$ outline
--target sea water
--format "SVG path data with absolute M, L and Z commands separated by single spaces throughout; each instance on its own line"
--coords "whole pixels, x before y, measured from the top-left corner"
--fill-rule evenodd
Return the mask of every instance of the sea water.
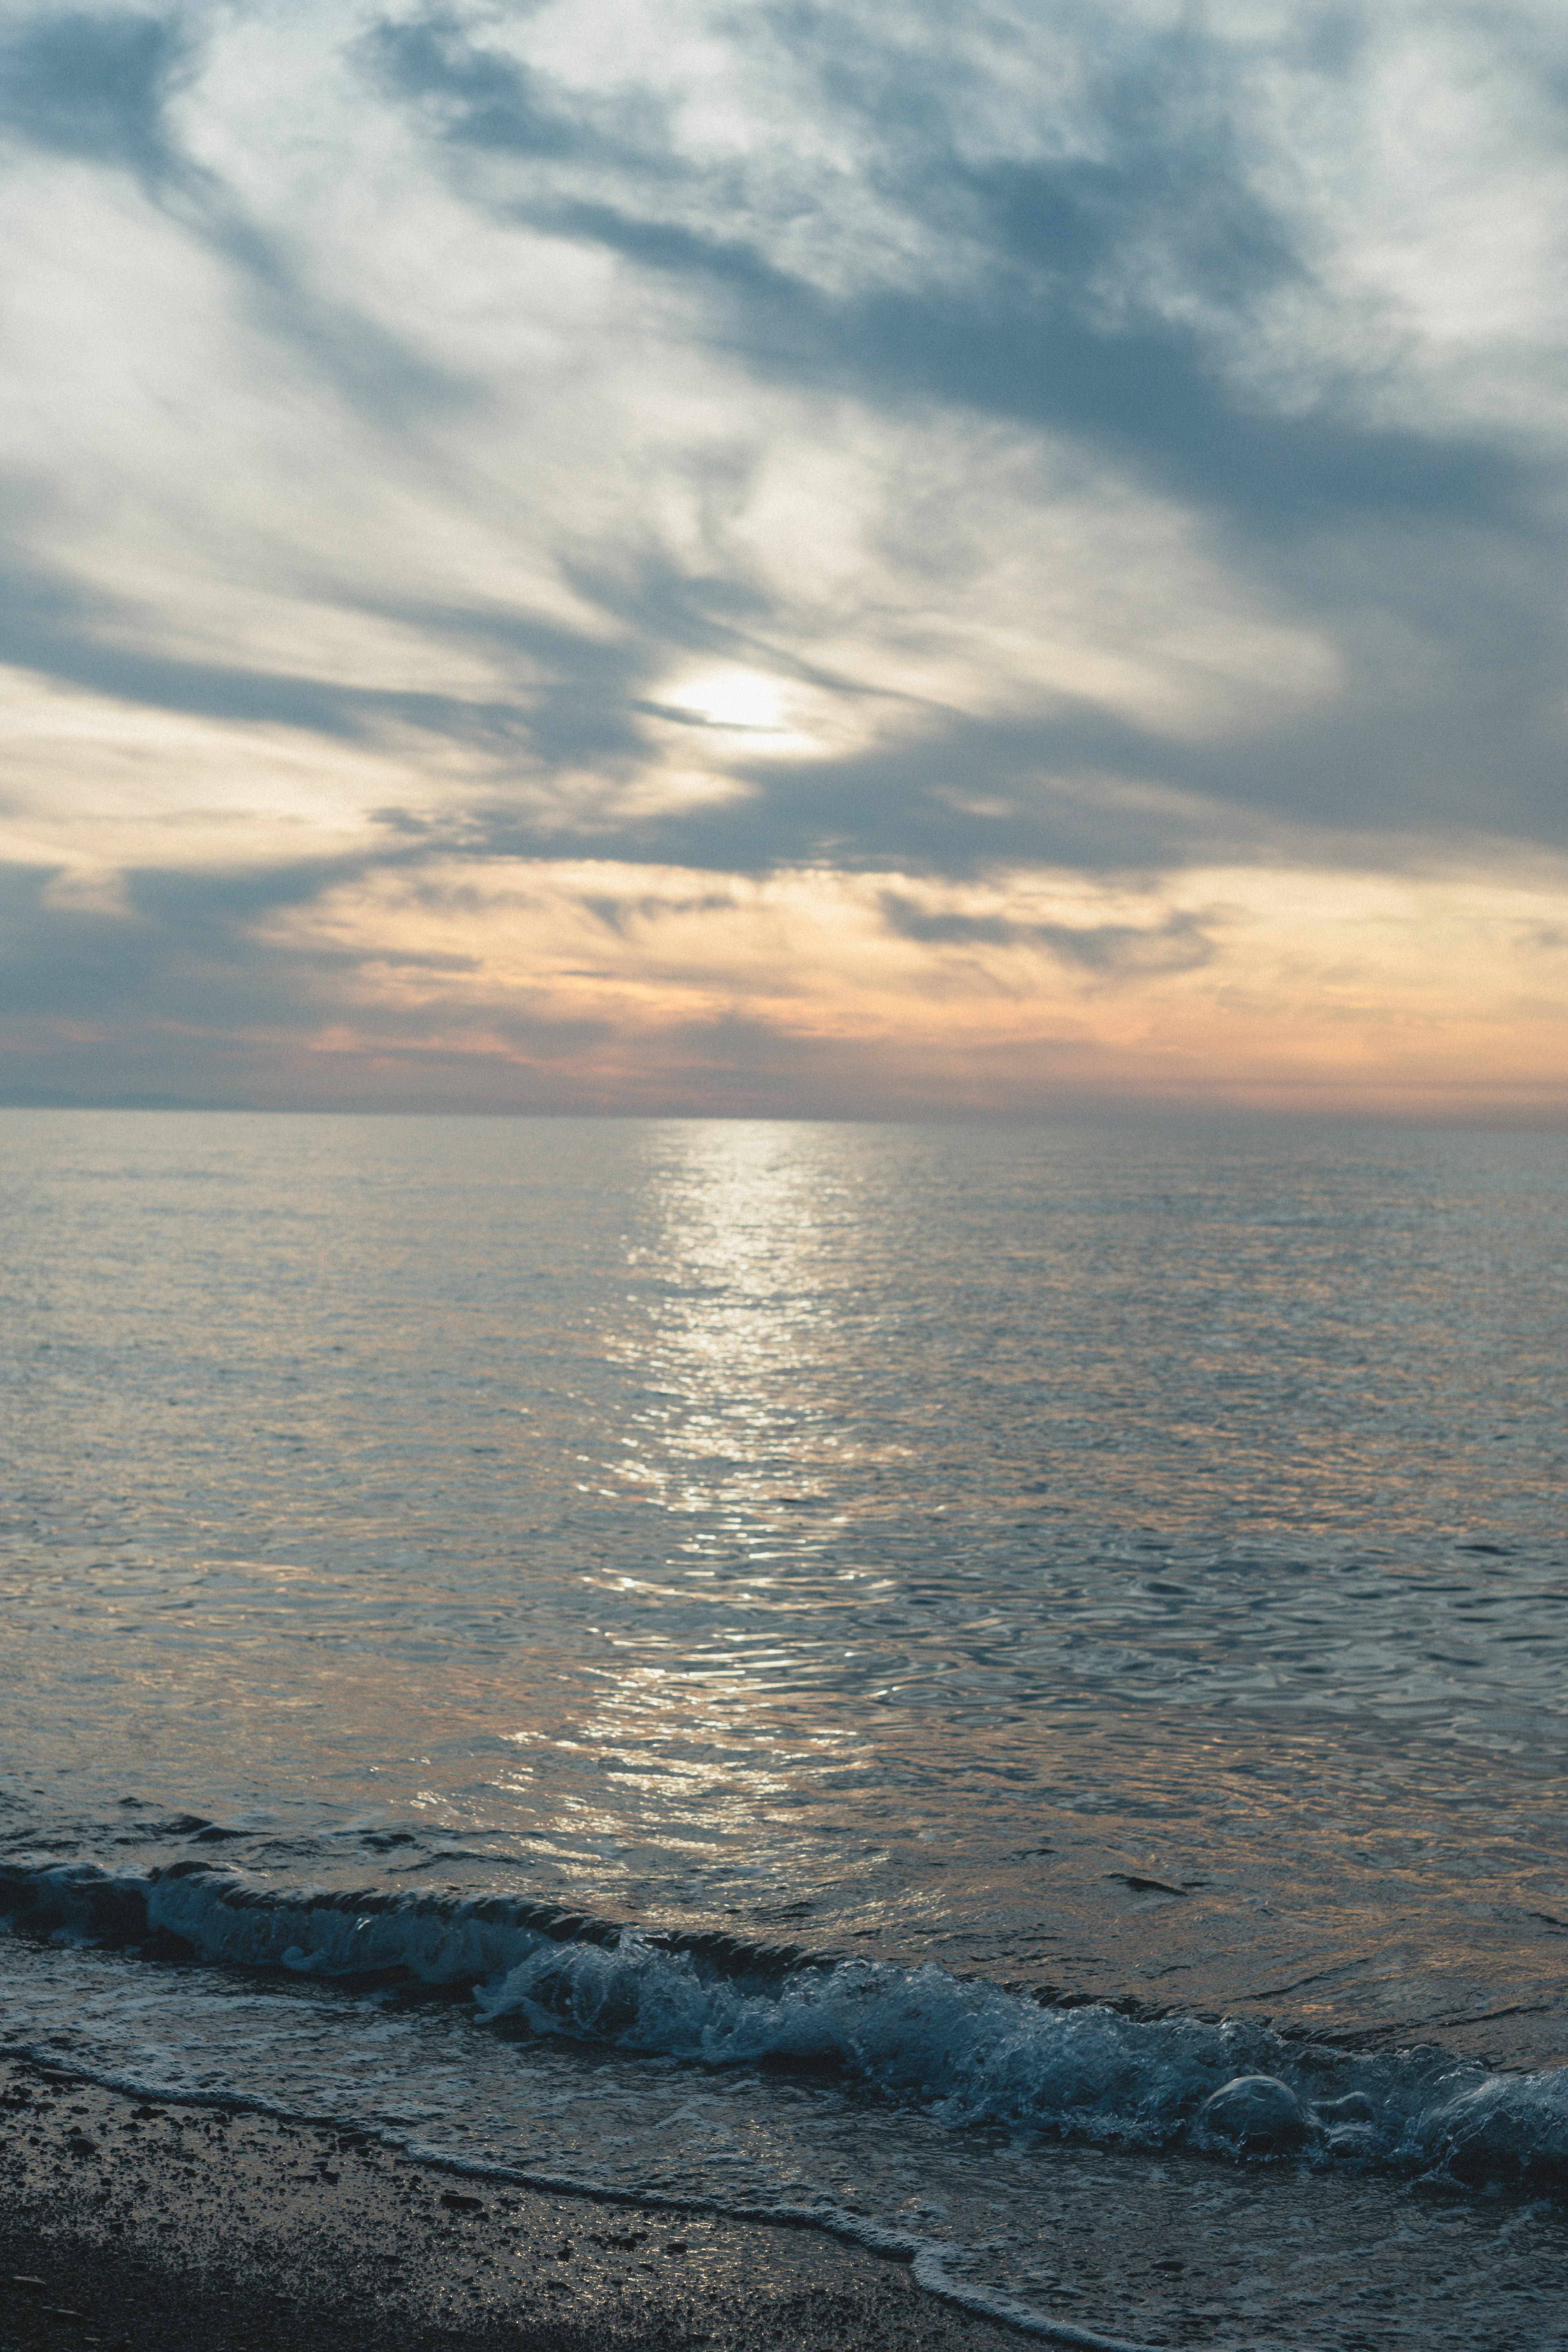
M 1567 2343 L 1568 1855 L 1563 1761 L 1568 1702 L 1568 1146 L 1553 1137 L 25 1112 L 0 1113 L 5 1428 L 0 1989 L 5 2043 L 140 2089 L 354 2118 L 444 2161 L 644 2198 L 806 2217 L 912 2256 L 926 2284 L 1069 2342 L 1542 2347 Z

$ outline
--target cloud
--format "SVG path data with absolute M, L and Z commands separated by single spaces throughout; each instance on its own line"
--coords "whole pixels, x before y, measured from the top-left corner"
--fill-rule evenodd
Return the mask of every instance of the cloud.
M 47 151 L 98 165 L 128 170 L 154 184 L 178 172 L 165 132 L 164 113 L 169 97 L 194 67 L 193 51 L 182 26 L 174 16 L 137 13 L 82 13 L 36 16 L 22 21 L 0 40 L 0 130 Z
M 889 82 L 840 20 L 801 10 L 787 24 L 817 95 L 838 117 L 925 266 L 886 279 L 854 264 L 826 271 L 818 243 L 788 267 L 778 221 L 729 156 L 705 172 L 672 146 L 637 148 L 542 87 L 516 59 L 468 37 L 450 14 L 381 26 L 370 39 L 384 88 L 435 114 L 442 142 L 531 163 L 589 165 L 605 194 L 588 197 L 556 172 L 533 173 L 491 200 L 550 232 L 604 246 L 639 268 L 692 283 L 722 307 L 710 332 L 763 373 L 853 392 L 878 404 L 932 399 L 1106 446 L 1168 488 L 1271 536 L 1369 512 L 1505 524 L 1517 519 L 1528 469 L 1496 442 L 1358 419 L 1352 404 L 1271 414 L 1226 379 L 1223 346 L 1247 331 L 1259 296 L 1309 276 L 1299 231 L 1247 181 L 1227 113 L 1242 94 L 1226 88 L 1226 46 L 1182 31 L 1148 37 L 1135 60 L 1096 68 L 1091 36 L 1079 43 L 1091 66 L 1079 133 L 1094 150 L 1046 156 L 968 155 L 943 89 L 941 42 Z M 849 205 L 846 246 L 860 225 Z
M 1023 922 L 995 915 L 980 916 L 951 911 L 931 912 L 890 891 L 883 896 L 882 908 L 889 928 L 904 939 L 928 944 L 1042 949 L 1067 963 L 1109 980 L 1189 971 L 1212 961 L 1216 949 L 1195 916 L 1187 912 L 1172 913 L 1155 925 Z
M 918 1029 L 948 1098 L 973 1105 L 965 1068 L 1020 1068 L 1013 992 L 1038 992 L 1052 1048 L 1160 1087 L 1111 1020 L 1116 1003 L 1224 984 L 1304 1037 L 1315 1019 L 1258 927 L 1211 920 L 1198 877 L 1295 874 L 1319 929 L 1300 968 L 1328 971 L 1342 928 L 1313 878 L 1510 873 L 1565 845 L 1560 284 L 1568 215 L 1561 16 L 1530 5 L 1169 11 L 784 0 L 738 15 L 696 0 L 366 10 L 335 0 L 241 11 L 194 0 L 177 8 L 23 8 L 0 35 L 0 234 L 6 245 L 0 845 L 14 889 L 4 1004 L 34 1038 L 142 1024 L 154 1093 L 332 1083 L 374 1089 L 440 1060 L 446 1087 L 548 1069 L 551 1101 L 698 1100 L 706 1053 L 717 1101 L 860 1100 L 877 1051 L 897 1103 L 922 1100 Z M 1479 898 L 1446 935 L 1458 970 L 1493 920 Z M 945 1027 L 973 971 L 962 1053 Z M 180 1056 L 222 1077 L 182 1090 Z
M 438 137 L 483 151 L 555 159 L 604 155 L 605 133 L 568 105 L 519 58 L 473 44 L 458 16 L 442 10 L 421 17 L 379 21 L 365 33 L 361 47 L 374 80 L 391 96 L 421 107 Z
M 1534 886 L 1220 870 L 1138 889 L 1068 875 L 952 887 L 820 872 L 774 875 L 710 890 L 698 877 L 629 864 L 500 860 L 231 875 L 224 886 L 165 869 L 132 875 L 120 908 L 60 899 L 58 878 L 36 868 L 2 874 L 0 1101 L 127 1100 L 500 1110 L 865 1117 L 1279 1113 L 1553 1123 L 1568 1105 L 1560 1002 L 1561 954 L 1548 917 L 1562 877 Z

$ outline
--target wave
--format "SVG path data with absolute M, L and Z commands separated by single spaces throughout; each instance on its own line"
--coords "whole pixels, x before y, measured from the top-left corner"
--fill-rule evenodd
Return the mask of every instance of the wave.
M 1228 2156 L 1441 2172 L 1469 2184 L 1503 2180 L 1558 2189 L 1568 2184 L 1568 2070 L 1505 2075 L 1430 2047 L 1372 2055 L 1291 2041 L 1249 2021 L 1130 2016 L 1102 2001 L 1036 1999 L 984 1979 L 958 1979 L 933 1964 L 908 1968 L 707 1933 L 642 1929 L 547 1903 L 367 1891 L 285 1890 L 198 1860 L 123 1873 L 44 1859 L 0 1864 L 0 1916 L 15 1931 L 121 1946 L 148 1957 L 278 1970 L 354 1987 L 407 1985 L 468 1998 L 479 2020 L 502 2034 L 548 2036 L 711 2066 L 832 2071 L 888 2102 L 919 2107 L 949 2125 L 1001 2125 L 1130 2149 L 1188 2148 Z

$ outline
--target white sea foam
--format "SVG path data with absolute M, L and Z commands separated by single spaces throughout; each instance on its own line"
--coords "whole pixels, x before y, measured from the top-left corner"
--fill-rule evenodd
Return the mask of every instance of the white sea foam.
M 662 1936 L 510 1898 L 281 1891 L 202 1863 L 121 1874 L 41 1859 L 0 1873 L 0 1906 L 36 1932 L 139 1945 L 171 1937 L 205 1962 L 331 1979 L 385 1979 L 470 1991 L 478 2019 L 500 2030 L 719 2068 L 830 2069 L 890 2104 L 921 2109 L 946 2126 L 1004 2126 L 1128 2149 L 1186 2147 L 1230 2155 L 1445 2169 L 1460 2179 L 1522 2179 L 1550 2185 L 1568 2177 L 1568 2080 L 1563 2072 L 1504 2075 L 1430 2049 L 1367 2056 L 1290 2042 L 1248 2021 L 1131 2018 L 1102 2004 L 1044 2005 L 984 1979 L 958 1980 L 940 1968 L 813 1958 L 719 1937 Z
M 932 1964 L 911 1969 L 854 1961 L 792 1974 L 774 1986 L 711 1974 L 694 1955 L 663 1953 L 630 1933 L 615 1948 L 548 1946 L 526 1955 L 502 1978 L 475 1989 L 480 2014 L 633 2052 L 672 2055 L 710 2065 L 831 2062 L 887 2098 L 919 2105 L 954 2126 L 1000 2123 L 1126 2147 L 1198 2147 L 1219 2152 L 1446 2167 L 1461 2178 L 1568 2177 L 1568 2077 L 1562 2072 L 1504 2076 L 1431 2050 L 1371 2057 L 1293 2044 L 1249 2022 L 1131 2019 L 1106 2006 L 1044 2007 L 987 1981 L 958 1981 Z

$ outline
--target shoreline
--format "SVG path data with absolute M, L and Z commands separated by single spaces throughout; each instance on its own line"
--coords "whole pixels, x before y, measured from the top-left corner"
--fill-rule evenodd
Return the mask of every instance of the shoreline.
M 1035 2214 L 1030 2310 L 966 2308 L 962 2259 L 952 2301 L 920 2258 L 789 2217 L 723 2215 L 691 2203 L 522 2182 L 404 2149 L 372 2127 L 276 2115 L 208 2094 L 155 2097 L 97 2085 L 39 2048 L 0 2053 L 0 2352 L 999 2352 L 1029 2340 L 1115 2352 L 1568 2352 L 1568 2209 L 1539 2189 L 1476 2193 L 1448 2183 L 1277 2163 L 1126 2154 L 1069 2143 L 1030 2148 Z
M 0 2060 L 0 2341 L 26 2352 L 80 2345 L 108 2352 L 169 2352 L 188 2343 L 208 2352 L 316 2352 L 322 2344 L 358 2352 L 670 2352 L 697 2344 L 729 2352 L 997 2352 L 1024 2339 L 1002 2322 L 964 2313 L 916 2284 L 907 2265 L 808 2228 L 530 2189 L 424 2165 L 365 2132 L 281 2118 L 230 2105 L 184 2105 L 102 2089 L 37 2060 Z

